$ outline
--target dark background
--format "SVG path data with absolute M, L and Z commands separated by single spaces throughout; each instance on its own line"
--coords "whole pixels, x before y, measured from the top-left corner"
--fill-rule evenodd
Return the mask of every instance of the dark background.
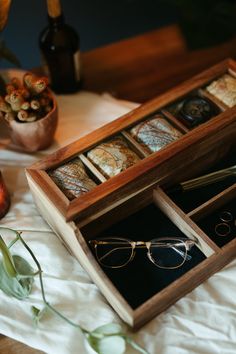
M 121 0 L 117 1 L 107 0 L 62 0 L 62 4 L 66 22 L 74 27 L 80 35 L 81 39 L 81 49 L 84 51 L 139 34 L 162 26 L 176 21 L 176 12 L 175 8 L 164 1 L 154 0 Z M 3 33 L 3 37 L 10 49 L 16 54 L 24 68 L 29 68 L 40 65 L 40 55 L 38 47 L 38 37 L 40 32 L 47 25 L 47 19 L 46 0 L 13 0 L 7 25 Z M 9 63 L 2 61 L 0 67 L 9 67 Z
M 81 50 L 85 51 L 102 46 L 106 44 L 126 38 L 179 21 L 184 32 L 187 45 L 191 50 L 203 47 L 211 46 L 224 41 L 236 34 L 236 0 L 121 0 L 117 1 L 111 0 L 61 0 L 66 22 L 74 27 L 81 36 Z M 40 55 L 38 47 L 38 38 L 41 31 L 47 24 L 46 0 L 13 0 L 7 25 L 2 35 L 8 46 L 17 56 L 22 64 L 23 68 L 30 68 L 40 65 Z M 1 67 L 7 67 L 11 65 L 1 60 Z

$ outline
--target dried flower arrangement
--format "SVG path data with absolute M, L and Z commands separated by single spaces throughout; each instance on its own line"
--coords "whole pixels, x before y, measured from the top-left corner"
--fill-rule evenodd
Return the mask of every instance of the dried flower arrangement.
M 0 110 L 3 114 L 3 117 L 9 122 L 13 120 L 20 122 L 33 122 L 42 118 L 46 115 L 51 111 L 53 107 L 53 103 L 51 95 L 47 87 L 48 85 L 48 79 L 45 77 L 38 77 L 30 73 L 25 73 L 23 77 L 23 83 L 20 79 L 15 77 L 11 79 L 10 83 L 5 86 L 6 93 L 5 97 L 0 96 Z

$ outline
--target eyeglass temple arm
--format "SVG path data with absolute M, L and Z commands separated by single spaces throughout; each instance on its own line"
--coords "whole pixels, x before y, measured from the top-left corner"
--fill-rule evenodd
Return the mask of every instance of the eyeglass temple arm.
M 130 247 L 124 247 L 120 248 L 118 247 L 116 248 L 115 248 L 111 250 L 105 254 L 101 257 L 99 259 L 100 261 L 107 257 L 108 256 L 112 253 L 116 251 L 117 250 L 126 249 L 130 249 Z
M 184 252 L 175 248 L 176 247 L 171 247 L 180 255 L 181 255 L 182 258 L 185 258 L 186 256 L 186 260 L 190 260 L 193 258 L 188 254 L 187 254 Z

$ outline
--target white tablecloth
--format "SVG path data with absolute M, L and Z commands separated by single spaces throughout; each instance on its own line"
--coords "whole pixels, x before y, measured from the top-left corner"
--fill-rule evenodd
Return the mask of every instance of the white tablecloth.
M 75 95 L 67 96 L 58 96 L 59 112 L 59 127 L 56 134 L 56 142 L 49 150 L 32 155 L 24 154 L 10 151 L 5 148 L 8 137 L 0 123 L 0 166 L 11 195 L 12 204 L 9 213 L 0 221 L 0 225 L 23 231 L 23 236 L 38 258 L 43 269 L 45 288 L 48 300 L 53 305 L 66 316 L 90 330 L 112 321 L 121 322 L 117 316 L 77 261 L 70 256 L 67 251 L 38 213 L 29 190 L 24 173 L 24 168 L 44 155 L 125 113 L 136 105 L 89 93 L 83 92 Z M 214 354 L 219 353 L 223 354 L 236 353 L 236 260 L 226 267 L 145 326 L 135 334 L 131 334 L 135 340 L 143 346 L 152 354 Z M 33 325 L 30 310 L 31 305 L 43 308 L 38 280 L 34 284 L 32 293 L 27 301 L 21 301 L 7 296 L 0 290 L 0 333 L 51 354 L 73 354 L 94 353 L 77 330 L 49 312 L 36 329 Z M 16 247 L 16 253 L 21 253 L 22 249 Z M 133 349 L 128 348 L 127 353 L 134 353 Z M 24 253 L 25 257 L 30 261 L 30 257 Z

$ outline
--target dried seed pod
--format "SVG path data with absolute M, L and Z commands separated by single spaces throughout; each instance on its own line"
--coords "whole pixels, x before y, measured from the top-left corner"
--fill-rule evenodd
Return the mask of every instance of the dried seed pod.
M 44 91 L 46 88 L 48 84 L 48 79 L 45 77 L 43 77 L 39 78 L 34 75 L 30 73 L 26 73 L 23 78 L 26 88 L 27 88 L 34 94 L 38 94 Z
M 45 77 L 44 77 L 37 79 L 33 84 L 33 86 L 34 92 L 38 94 L 44 91 L 47 87 L 48 83 L 48 79 Z
M 38 110 L 40 108 L 40 104 L 38 100 L 35 99 L 30 102 L 30 107 L 34 110 Z
M 25 101 L 23 96 L 22 95 L 20 90 L 17 90 L 13 91 L 10 95 L 10 104 L 13 111 L 19 111 L 21 108 L 22 103 Z
M 27 101 L 26 101 L 22 103 L 21 108 L 23 110 L 28 110 L 30 107 L 30 103 Z
M 28 112 L 24 110 L 20 110 L 17 114 L 18 119 L 21 121 L 27 121 L 27 119 L 29 116 Z
M 3 100 L 0 96 L 0 113 L 1 109 L 4 114 L 4 118 L 9 121 L 13 119 L 23 122 L 32 122 L 43 117 L 45 115 L 52 110 L 53 103 L 51 95 L 47 88 L 48 83 L 48 79 L 45 77 L 38 77 L 31 73 L 26 73 L 23 78 L 22 82 L 17 78 L 13 78 L 10 83 L 6 87 L 7 93 Z
M 11 107 L 8 103 L 7 104 L 1 96 L 0 98 L 0 111 L 4 112 L 5 113 L 11 112 L 12 111 Z
M 23 77 L 23 81 L 26 87 L 26 88 L 30 89 L 32 88 L 32 84 L 34 77 L 34 75 L 30 73 L 26 73 Z

